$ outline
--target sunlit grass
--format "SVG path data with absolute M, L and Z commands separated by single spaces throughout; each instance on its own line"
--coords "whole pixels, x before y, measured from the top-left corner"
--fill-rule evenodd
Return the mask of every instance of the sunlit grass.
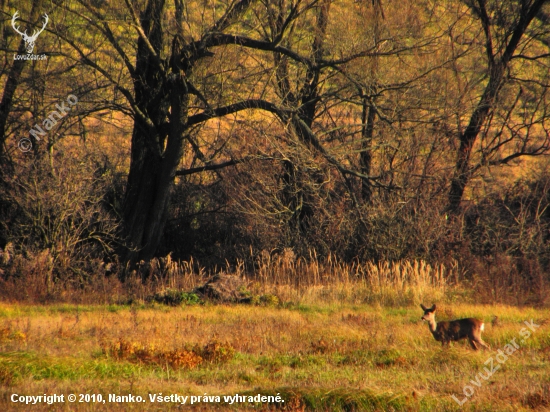
M 0 410 L 28 410 L 9 401 L 10 393 L 37 394 L 47 392 L 76 390 L 91 393 L 162 393 L 231 395 L 235 393 L 280 391 L 295 410 L 444 410 L 460 410 L 450 395 L 463 399 L 462 388 L 485 367 L 485 362 L 512 339 L 518 338 L 526 320 L 541 325 L 475 393 L 465 406 L 474 410 L 529 410 L 529 403 L 541 406 L 550 400 L 544 392 L 550 385 L 550 335 L 547 323 L 549 310 L 500 306 L 440 304 L 438 319 L 476 316 L 487 322 L 483 338 L 494 350 L 473 352 L 465 342 L 455 343 L 448 349 L 443 349 L 420 320 L 423 311 L 415 305 L 403 307 L 330 302 L 283 302 L 278 306 L 208 305 L 167 308 L 156 305 L 117 306 L 115 310 L 108 306 L 36 306 L 2 305 L 0 321 L 0 376 Z M 221 361 L 203 362 L 188 368 L 185 364 L 160 362 L 170 353 L 187 348 L 204 348 L 212 341 L 225 342 L 235 351 Z M 109 349 L 122 340 L 134 346 L 125 356 L 116 356 Z M 144 348 L 155 348 L 136 357 L 133 352 Z M 136 410 L 149 410 L 145 404 L 131 406 Z M 497 323 L 492 322 L 494 315 L 499 317 Z M 84 405 L 74 405 L 84 411 Z M 110 410 L 118 410 L 114 403 Z

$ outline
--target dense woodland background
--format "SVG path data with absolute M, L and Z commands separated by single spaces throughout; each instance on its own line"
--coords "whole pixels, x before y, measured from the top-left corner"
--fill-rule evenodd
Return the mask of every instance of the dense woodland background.
M 205 274 L 221 270 L 240 272 L 253 277 L 270 264 L 315 264 L 322 275 L 346 267 L 353 276 L 369 276 L 354 270 L 367 262 L 378 264 L 421 261 L 446 267 L 455 281 L 493 301 L 545 304 L 550 286 L 550 93 L 550 1 L 540 0 L 361 0 L 236 0 L 232 1 L 134 0 L 0 1 L 0 248 L 0 283 L 4 299 L 69 299 L 68 291 L 109 287 L 160 282 L 184 266 L 188 272 Z M 18 26 L 29 33 L 41 27 L 46 12 L 50 22 L 37 39 L 34 53 L 48 55 L 44 61 L 14 60 L 14 54 L 25 54 L 25 44 L 10 24 L 15 11 L 19 11 Z M 38 141 L 28 131 L 45 120 L 71 94 L 78 97 L 78 104 Z M 32 140 L 32 150 L 23 152 L 18 145 L 23 138 Z

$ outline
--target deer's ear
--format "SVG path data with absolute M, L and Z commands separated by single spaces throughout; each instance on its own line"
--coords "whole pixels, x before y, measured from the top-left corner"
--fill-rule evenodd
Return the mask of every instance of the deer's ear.
M 420 306 L 425 312 L 427 310 L 425 306 L 422 304 L 420 304 Z
M 430 308 L 430 311 L 435 311 L 436 309 L 436 304 L 433 304 L 432 308 Z

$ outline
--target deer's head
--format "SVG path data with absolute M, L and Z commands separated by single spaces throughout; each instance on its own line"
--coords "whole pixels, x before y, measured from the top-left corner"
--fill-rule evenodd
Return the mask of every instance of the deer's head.
M 26 30 L 23 32 L 20 31 L 18 25 L 17 27 L 15 23 L 19 16 L 18 10 L 13 16 L 11 21 L 13 29 L 19 34 L 20 34 L 25 42 L 25 46 L 27 53 L 31 54 L 34 50 L 35 42 L 40 33 L 44 30 L 49 20 L 48 15 L 44 13 L 44 22 L 42 28 L 39 30 L 35 30 L 31 36 L 27 35 Z
M 422 304 L 420 305 L 424 312 L 424 314 L 421 319 L 421 320 L 425 320 L 429 322 L 435 320 L 435 313 L 436 307 L 435 303 L 431 308 L 427 308 Z

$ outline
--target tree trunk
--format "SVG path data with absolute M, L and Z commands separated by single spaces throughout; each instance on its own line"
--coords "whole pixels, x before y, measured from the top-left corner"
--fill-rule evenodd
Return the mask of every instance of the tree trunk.
M 362 144 L 360 155 L 360 163 L 361 173 L 366 176 L 370 176 L 372 167 L 372 141 L 374 133 L 374 125 L 376 118 L 376 110 L 374 104 L 375 97 L 370 98 L 373 100 L 369 103 L 369 99 L 366 95 L 367 92 L 362 89 L 360 91 L 362 99 L 362 109 L 361 122 L 362 126 L 361 130 Z M 373 21 L 373 27 L 374 43 L 379 44 L 381 33 L 380 23 L 384 16 L 381 1 L 373 1 L 374 14 Z M 370 180 L 362 178 L 361 181 L 361 196 L 364 203 L 370 203 L 372 199 L 372 186 Z M 378 56 L 372 56 L 370 63 L 370 72 L 372 84 L 371 88 L 376 89 L 378 74 Z
M 171 55 L 165 61 L 161 58 L 163 39 L 162 17 L 165 0 L 149 0 L 145 11 L 141 14 L 136 66 L 133 76 L 136 107 L 131 152 L 131 161 L 123 208 L 123 214 L 128 250 L 126 260 L 131 266 L 139 260 L 148 260 L 153 257 L 161 241 L 168 215 L 171 191 L 177 167 L 183 155 L 184 142 L 190 127 L 188 120 L 190 93 L 198 93 L 188 82 L 192 74 L 193 63 L 201 58 L 211 56 L 207 45 L 214 37 L 205 35 L 201 40 L 186 49 L 181 19 L 183 18 L 183 2 L 176 0 L 176 24 L 177 34 L 173 36 Z M 215 23 L 210 30 L 210 34 L 220 32 L 227 28 L 245 12 L 249 4 L 249 0 L 243 0 L 233 5 L 223 17 Z M 127 4 L 132 13 L 131 4 Z M 244 105 L 241 110 L 248 106 Z
M 321 73 L 320 68 L 309 66 L 296 95 L 291 90 L 287 59 L 275 53 L 274 58 L 277 68 L 276 73 L 279 92 L 285 105 L 298 108 L 298 117 L 311 129 L 316 115 L 319 101 L 319 82 Z M 299 169 L 289 160 L 282 162 L 285 169 L 282 179 L 285 185 L 283 192 L 283 202 L 293 213 L 290 223 L 292 231 L 298 234 L 305 232 L 309 225 L 309 220 L 314 216 L 313 195 L 307 186 L 300 182 Z M 314 63 L 322 59 L 325 50 L 324 46 L 331 4 L 330 0 L 322 0 L 318 6 L 316 19 L 315 34 L 311 47 L 311 61 Z M 304 131 L 302 126 L 291 117 L 289 124 L 299 141 L 303 144 L 309 145 L 313 144 L 308 133 Z M 272 9 L 272 30 L 278 35 L 283 26 L 283 3 L 279 3 L 279 9 L 274 14 Z M 317 175 L 317 185 L 323 180 Z M 298 237 L 297 241 L 302 242 Z
M 360 162 L 361 172 L 363 175 L 370 176 L 372 163 L 372 142 L 376 112 L 373 106 L 368 106 L 366 99 L 363 100 L 362 120 L 362 148 L 360 154 Z M 364 203 L 369 203 L 372 198 L 372 188 L 370 182 L 366 179 L 361 179 L 361 195 Z
M 165 0 L 150 0 L 141 17 L 141 25 L 146 36 L 156 55 L 151 52 L 144 39 L 140 37 L 138 41 L 136 68 L 133 76 L 136 105 L 145 118 L 136 115 L 132 137 L 130 169 L 126 189 L 123 210 L 125 233 L 129 249 L 126 259 L 131 265 L 140 260 L 148 260 L 153 256 L 158 246 L 166 220 L 170 185 L 172 180 L 168 175 L 169 164 L 175 154 L 169 154 L 169 146 L 171 150 L 178 150 L 171 145 L 164 146 L 166 136 L 161 126 L 168 115 L 170 100 L 166 95 L 163 76 L 158 67 L 163 38 L 163 32 L 161 18 Z
M 125 214 L 125 221 L 132 246 L 138 249 L 131 251 L 133 257 L 130 261 L 151 259 L 159 246 L 167 219 L 170 200 L 171 190 L 177 167 L 183 154 L 183 144 L 187 119 L 189 97 L 184 76 L 180 75 L 169 80 L 171 111 L 169 116 L 170 122 L 169 131 L 165 148 L 161 154 L 152 152 L 142 145 L 151 136 L 143 135 L 142 128 L 137 127 L 134 132 L 136 150 L 140 150 L 136 157 L 136 161 L 132 158 L 133 163 L 132 178 L 128 180 Z
M 145 129 L 139 126 L 139 121 L 136 119 L 132 139 L 131 164 L 126 189 L 123 211 L 124 223 L 128 244 L 130 252 L 126 259 L 132 264 L 141 259 L 147 259 L 152 256 L 153 242 L 157 234 L 161 229 L 160 224 L 166 211 L 154 207 L 158 202 L 157 198 L 164 190 L 165 182 L 162 181 L 160 172 L 163 166 L 162 156 L 155 150 L 151 150 L 146 140 L 154 140 L 154 136 L 149 135 Z
M 501 65 L 497 70 L 493 70 L 490 80 L 479 102 L 470 119 L 470 122 L 465 131 L 459 136 L 460 144 L 457 155 L 457 159 L 449 193 L 449 205 L 448 210 L 455 215 L 458 212 L 465 188 L 471 176 L 470 163 L 470 159 L 472 148 L 482 127 L 490 112 L 494 104 L 494 101 L 502 85 L 504 70 Z
M 14 60 L 13 64 L 9 72 L 0 104 L 0 162 L 5 163 L 3 162 L 5 155 L 5 142 L 7 137 L 6 132 L 6 128 L 9 115 L 12 108 L 13 98 L 17 89 L 26 60 Z M 29 21 L 35 22 L 38 18 L 42 2 L 41 0 L 33 0 Z M 25 41 L 21 39 L 18 47 L 17 54 L 26 54 Z M 31 32 L 33 27 L 27 27 L 27 32 Z
M 460 144 L 457 155 L 454 174 L 452 178 L 448 198 L 448 211 L 452 214 L 458 214 L 465 189 L 472 175 L 470 163 L 471 152 L 482 127 L 490 113 L 494 108 L 496 98 L 505 81 L 505 74 L 511 60 L 522 38 L 531 22 L 548 0 L 536 0 L 529 5 L 527 1 L 522 6 L 521 11 L 516 24 L 511 27 L 506 46 L 499 57 L 494 51 L 493 46 L 491 20 L 487 12 L 485 1 L 478 0 L 476 5 L 472 5 L 475 13 L 480 19 L 485 34 L 489 81 L 471 117 L 468 125 L 464 132 L 459 136 Z

